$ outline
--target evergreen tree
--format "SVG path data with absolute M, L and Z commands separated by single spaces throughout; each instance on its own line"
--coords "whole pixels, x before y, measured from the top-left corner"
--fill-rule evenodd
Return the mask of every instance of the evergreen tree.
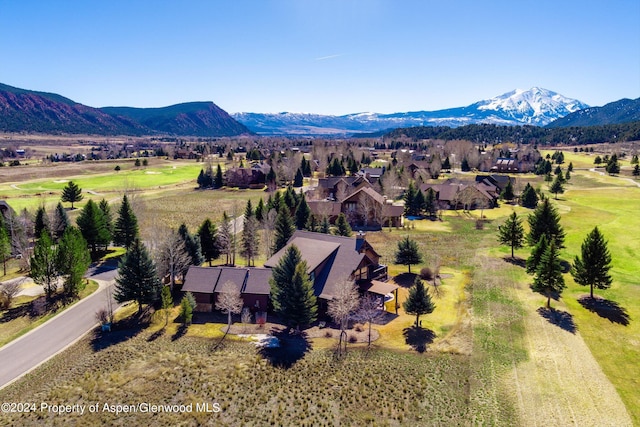
M 219 258 L 220 254 L 220 250 L 217 238 L 217 232 L 216 227 L 208 217 L 203 222 L 198 230 L 197 234 L 200 245 L 201 253 L 210 266 L 212 265 L 212 260 Z
M 427 213 L 429 217 L 433 217 L 437 210 L 437 200 L 435 191 L 429 187 L 425 193 L 424 202 L 424 209 L 426 213 Z
M 218 163 L 215 177 L 213 180 L 213 187 L 216 189 L 223 187 L 224 183 L 222 170 L 220 164 Z
M 538 203 L 538 196 L 536 192 L 531 185 L 527 183 L 521 195 L 521 202 L 522 206 L 528 208 L 532 209 L 536 207 Z
M 416 315 L 416 321 L 415 326 L 420 328 L 419 317 L 424 314 L 428 314 L 434 312 L 435 306 L 431 299 L 429 294 L 419 276 L 415 277 L 414 285 L 409 289 L 409 293 L 407 298 L 402 305 L 407 314 Z
M 352 233 L 352 230 L 348 222 L 344 213 L 340 213 L 337 218 L 335 225 L 336 225 L 336 229 L 335 234 L 339 236 L 341 236 L 350 237 Z
M 305 229 L 312 232 L 319 232 L 320 228 L 320 225 L 315 215 L 311 214 L 309 217 L 307 222 L 305 226 Z
M 607 289 L 611 286 L 612 278 L 609 273 L 611 266 L 611 255 L 607 246 L 607 242 L 596 226 L 587 236 L 581 246 L 581 257 L 576 256 L 571 271 L 571 273 L 574 278 L 575 282 L 583 286 L 590 286 L 590 298 L 594 298 L 593 291 L 594 287 L 598 289 Z
M 542 256 L 547 249 L 549 245 L 546 235 L 542 234 L 538 242 L 532 249 L 531 253 L 529 257 L 526 261 L 526 272 L 529 274 L 534 274 L 536 271 L 542 257 Z
M 103 213 L 105 224 L 109 232 L 110 236 L 113 236 L 115 229 L 113 219 L 113 215 L 109 203 L 103 198 L 99 203 L 99 207 Z
M 311 211 L 308 205 L 304 196 L 302 196 L 296 210 L 295 217 L 295 222 L 296 228 L 301 230 L 306 228 L 309 219 L 311 215 Z
M 509 179 L 503 190 L 501 194 L 501 197 L 505 200 L 509 201 L 513 200 L 515 196 L 513 188 L 513 185 L 510 179 Z
M 74 203 L 79 202 L 83 200 L 82 191 L 80 187 L 72 181 L 68 181 L 70 182 L 63 188 L 61 199 L 62 202 L 71 202 L 71 209 L 74 209 Z
M 167 326 L 171 308 L 173 307 L 173 300 L 170 287 L 168 286 L 163 286 L 161 293 L 161 307 L 164 311 L 165 315 L 165 327 Z
M 524 239 L 524 230 L 521 220 L 514 211 L 505 222 L 504 224 L 498 227 L 498 239 L 500 243 L 511 246 L 511 258 L 514 259 L 514 250 L 523 247 Z
M 48 216 L 44 207 L 45 206 L 40 206 L 36 212 L 34 223 L 34 234 L 36 237 L 40 236 L 44 232 L 52 238 Z
M 543 293 L 547 298 L 547 308 L 550 308 L 550 300 L 553 293 L 560 294 L 565 287 L 565 283 L 562 273 L 562 268 L 556 247 L 553 241 L 545 251 L 536 270 L 536 273 L 532 287 L 533 291 Z
M 108 245 L 111 240 L 111 237 L 107 228 L 102 210 L 95 203 L 91 198 L 83 208 L 77 219 L 77 225 L 87 243 L 91 249 L 92 254 L 96 254 L 99 246 Z
M 554 175 L 558 175 L 562 173 L 562 170 L 560 166 L 559 165 L 555 168 L 554 173 Z
M 85 285 L 83 278 L 91 262 L 90 254 L 87 247 L 87 243 L 78 229 L 74 227 L 70 226 L 65 231 L 60 241 L 58 251 L 58 269 L 60 274 L 64 276 L 63 289 L 66 296 L 70 298 L 76 298 Z
M 60 239 L 64 233 L 67 228 L 71 226 L 71 223 L 65 210 L 61 202 L 58 202 L 55 210 L 51 227 L 52 234 L 56 241 Z
M 33 255 L 31 259 L 31 269 L 30 276 L 37 285 L 43 286 L 47 300 L 51 299 L 57 288 L 58 271 L 57 256 L 57 250 L 48 234 L 43 231 L 36 243 L 33 250 Z
M 442 169 L 449 171 L 451 170 L 451 164 L 448 156 L 447 156 L 442 164 Z
M 193 310 L 194 308 L 190 302 L 188 296 L 189 293 L 182 298 L 180 305 L 180 316 L 183 320 L 183 325 L 187 326 L 191 324 L 193 315 Z
M 556 201 L 558 193 L 564 193 L 564 187 L 559 175 L 557 175 L 550 187 L 550 190 L 555 196 Z
M 205 173 L 203 169 L 201 169 L 199 174 L 197 178 L 197 182 L 200 189 L 206 188 L 207 180 Z
M 537 206 L 533 213 L 529 215 L 528 220 L 530 230 L 527 239 L 529 245 L 534 245 L 538 242 L 541 235 L 545 234 L 547 238 L 548 242 L 554 242 L 557 248 L 563 248 L 565 234 L 560 223 L 560 217 L 556 209 L 551 203 L 550 199 L 545 199 L 542 203 Z
M 404 213 L 405 216 L 417 216 L 415 201 L 415 199 L 419 190 L 416 189 L 412 180 L 404 194 L 404 200 L 405 204 Z
M 115 300 L 120 303 L 132 300 L 135 300 L 138 304 L 138 315 L 142 314 L 142 304 L 152 304 L 159 300 L 162 285 L 157 275 L 156 267 L 147 249 L 142 243 L 138 237 L 132 243 L 127 252 L 119 263 L 114 296 Z
M 183 240 L 184 242 L 185 248 L 191 259 L 191 264 L 197 266 L 201 266 L 204 261 L 204 258 L 201 251 L 201 246 L 198 238 L 190 233 L 187 228 L 186 224 L 182 223 L 179 228 L 178 232 Z
M 299 168 L 296 173 L 294 180 L 293 187 L 298 188 L 302 187 L 303 185 L 303 183 L 304 177 L 301 169 Z
M 323 216 L 322 220 L 320 225 L 319 232 L 325 234 L 330 234 L 330 224 L 329 219 L 327 216 Z
M 272 166 L 266 176 L 266 183 L 268 187 L 276 189 L 277 185 L 277 177 L 275 171 L 273 167 Z
M 395 264 L 408 265 L 408 272 L 411 273 L 410 269 L 412 265 L 422 262 L 422 256 L 419 251 L 416 241 L 412 240 L 407 236 L 405 238 L 399 241 L 397 245 L 397 249 L 395 253 Z
M 416 213 L 417 216 L 420 216 L 425 208 L 425 199 L 424 194 L 421 190 L 417 189 L 416 191 L 416 195 L 413 201 L 413 209 Z
M 3 275 L 6 276 L 6 263 L 7 259 L 11 256 L 11 248 L 12 250 L 10 238 L 4 225 L 5 224 L 0 224 L 0 258 L 2 258 L 3 268 Z M 0 217 L 2 217 L 2 214 L 0 214 Z
M 566 182 L 570 180 L 571 178 L 571 173 L 568 169 L 564 177 L 564 181 Z
M 636 177 L 640 176 L 640 168 L 638 164 L 636 164 L 633 170 L 632 174 L 635 178 Z
M 639 162 L 639 159 L 637 154 L 635 154 L 634 156 L 633 154 L 632 161 L 631 159 L 630 164 L 636 164 L 636 166 Z
M 283 202 L 285 206 L 287 206 L 291 215 L 295 212 L 295 209 L 298 203 L 297 197 L 295 192 L 291 186 L 288 186 L 286 190 L 283 198 Z
M 290 215 L 289 210 L 286 206 L 282 206 L 280 210 L 276 219 L 274 244 L 272 252 L 275 253 L 284 247 L 292 236 L 295 230 L 294 226 L 293 221 Z
M 260 243 L 258 231 L 259 224 L 254 214 L 249 216 L 245 215 L 243 226 L 241 246 L 241 255 L 244 256 L 247 261 L 247 266 L 251 266 L 255 265 L 255 258 L 259 253 L 259 245 Z M 247 210 L 250 206 L 248 203 Z
M 139 235 L 139 231 L 137 219 L 125 193 L 118 213 L 118 217 L 115 224 L 113 240 L 116 245 L 122 246 L 128 249 Z
M 461 169 L 464 173 L 465 172 L 471 171 L 471 169 L 467 159 L 465 158 L 464 157 L 461 163 Z
M 615 175 L 620 173 L 620 165 L 617 159 L 617 155 L 613 154 L 607 163 L 606 170 L 607 173 L 611 175 Z
M 599 155 L 595 157 L 594 162 L 595 165 L 600 165 L 602 163 L 602 159 Z
M 271 292 L 271 299 L 275 310 L 281 317 L 288 327 L 299 327 L 309 324 L 315 320 L 317 311 L 316 298 L 313 291 L 313 285 L 309 279 L 306 262 L 302 261 L 300 252 L 295 245 L 290 245 L 272 271 L 272 276 L 270 280 Z
M 573 167 L 574 169 L 572 162 L 570 162 L 567 169 L 568 172 L 573 172 Z
M 255 210 L 255 214 L 256 220 L 260 223 L 262 222 L 264 218 L 266 213 L 265 209 L 265 205 L 263 200 L 264 199 L 260 198 L 257 205 Z

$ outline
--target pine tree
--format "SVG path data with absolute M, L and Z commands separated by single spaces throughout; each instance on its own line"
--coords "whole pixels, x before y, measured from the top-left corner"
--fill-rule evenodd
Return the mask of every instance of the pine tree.
M 198 230 L 197 234 L 200 245 L 201 253 L 206 261 L 212 266 L 212 260 L 219 258 L 220 254 L 220 250 L 217 238 L 217 232 L 216 227 L 208 217 L 203 222 Z
M 505 200 L 509 201 L 513 200 L 515 196 L 513 188 L 513 183 L 512 185 L 511 179 L 509 179 L 503 190 L 501 194 L 501 197 Z
M 424 208 L 429 217 L 433 217 L 437 210 L 437 204 L 436 193 L 432 188 L 428 188 L 425 193 L 424 202 Z
M 203 169 L 201 169 L 197 178 L 198 187 L 201 189 L 206 188 L 206 179 L 205 174 Z
M 279 212 L 276 220 L 275 229 L 275 233 L 274 244 L 272 252 L 275 253 L 284 247 L 292 236 L 294 232 L 294 226 L 293 221 L 290 215 L 289 210 L 286 206 L 282 206 Z
M 98 205 L 103 213 L 104 221 L 105 219 L 105 224 L 108 230 L 110 235 L 113 236 L 115 231 L 114 228 L 113 215 L 109 203 L 103 198 Z
M 461 163 L 461 169 L 464 173 L 465 172 L 471 171 L 471 169 L 467 159 L 465 158 L 464 157 Z
M 259 252 L 259 247 L 260 243 L 258 229 L 259 225 L 255 215 L 248 216 L 245 214 L 243 226 L 241 246 L 241 255 L 247 260 L 247 266 L 251 266 L 255 265 L 255 258 Z M 248 203 L 248 209 L 250 206 Z
M 315 320 L 317 311 L 316 298 L 313 291 L 313 287 L 308 275 L 306 262 L 301 260 L 301 255 L 296 245 L 291 245 L 285 252 L 279 262 L 272 270 L 272 276 L 270 280 L 271 292 L 271 299 L 275 310 L 281 317 L 287 326 L 297 328 L 309 324 Z
M 596 226 L 587 236 L 581 246 L 581 257 L 576 256 L 571 271 L 571 273 L 576 283 L 585 286 L 590 286 L 590 298 L 594 298 L 593 291 L 594 287 L 598 289 L 607 289 L 611 286 L 612 278 L 608 271 L 611 269 L 611 255 L 607 246 L 607 242 Z
M 163 286 L 161 293 L 161 307 L 164 311 L 165 315 L 165 327 L 167 326 L 171 308 L 173 307 L 173 300 L 170 287 L 168 286 Z
M 319 232 L 320 226 L 316 216 L 312 214 L 309 217 L 307 222 L 305 226 L 305 229 L 312 232 Z
M 139 235 L 139 231 L 137 219 L 129 202 L 126 193 L 123 197 L 122 203 L 120 207 L 114 229 L 114 243 L 127 249 L 131 246 L 133 242 Z
M 445 170 L 450 171 L 451 169 L 451 164 L 448 156 L 447 156 L 442 164 L 442 169 Z
M 159 300 L 162 286 L 156 272 L 156 267 L 147 249 L 142 243 L 138 237 L 132 243 L 127 252 L 119 264 L 114 297 L 117 302 L 121 303 L 126 301 L 135 300 L 138 304 L 138 315 L 142 314 L 142 304 L 152 304 Z
M 570 162 L 567 168 L 568 173 L 569 172 L 573 172 L 574 166 L 573 168 L 573 164 L 574 163 Z
M 337 218 L 335 225 L 336 225 L 336 229 L 335 234 L 339 236 L 341 236 L 350 237 L 352 233 L 352 230 L 348 222 L 344 213 L 340 213 Z
M 213 181 L 213 187 L 216 189 L 223 187 L 224 183 L 222 170 L 220 164 L 218 163 L 215 177 Z
M 395 253 L 395 264 L 408 265 L 408 272 L 411 273 L 410 269 L 412 265 L 422 262 L 422 256 L 419 251 L 418 244 L 407 236 L 405 238 L 399 241 L 397 245 L 397 249 Z
M 47 233 L 43 231 L 36 243 L 33 250 L 33 255 L 31 259 L 31 270 L 30 275 L 34 282 L 44 288 L 47 300 L 51 299 L 57 288 L 58 269 L 57 258 L 57 249 L 53 245 L 51 239 Z
M 300 168 L 299 168 L 296 173 L 294 180 L 293 187 L 298 188 L 302 187 L 304 178 L 303 174 Z
M 617 156 L 616 154 L 613 154 L 607 163 L 606 170 L 607 173 L 611 175 L 615 175 L 620 173 L 620 165 L 618 161 Z
M 498 233 L 499 231 L 498 239 L 500 243 L 511 246 L 511 258 L 514 259 L 514 250 L 523 247 L 524 239 L 524 230 L 521 220 L 514 211 L 505 222 L 504 224 L 498 227 Z
M 404 213 L 405 216 L 416 216 L 417 214 L 416 209 L 415 200 L 418 190 L 417 191 L 414 184 L 412 180 L 409 184 L 404 196 L 404 200 L 405 204 Z
M 74 203 L 78 202 L 83 200 L 82 191 L 80 187 L 72 181 L 68 181 L 70 182 L 63 188 L 61 199 L 62 202 L 71 202 L 71 209 L 74 209 Z
M 48 237 L 52 237 L 48 216 L 44 207 L 45 206 L 40 206 L 36 212 L 34 223 L 34 234 L 36 237 L 41 236 L 43 232 L 44 232 L 50 236 Z
M 531 185 L 527 183 L 521 195 L 521 202 L 522 206 L 528 208 L 532 209 L 536 207 L 538 203 L 538 196 L 536 192 Z
M 191 259 L 191 264 L 197 266 L 201 266 L 204 261 L 204 258 L 201 251 L 201 246 L 198 238 L 190 233 L 187 228 L 186 224 L 182 223 L 179 228 L 178 232 L 183 240 L 186 249 Z
M 66 296 L 70 298 L 76 298 L 85 285 L 83 281 L 83 278 L 91 262 L 90 254 L 87 247 L 87 243 L 78 229 L 70 226 L 65 231 L 60 240 L 58 251 L 58 269 L 60 274 L 64 276 L 63 289 Z
M 311 215 L 311 211 L 308 205 L 304 196 L 302 196 L 298 205 L 296 209 L 295 218 L 295 222 L 296 228 L 301 230 L 305 228 L 309 219 Z
M 542 203 L 538 205 L 533 213 L 529 215 L 528 220 L 530 230 L 527 239 L 529 245 L 534 245 L 538 242 L 541 235 L 545 234 L 549 242 L 554 242 L 557 248 L 563 248 L 565 234 L 560 223 L 560 217 L 556 209 L 551 203 L 550 199 L 545 199 Z
M 111 240 L 111 237 L 107 228 L 102 210 L 98 207 L 92 199 L 90 199 L 83 208 L 77 219 L 77 225 L 87 243 L 91 248 L 92 254 L 96 255 L 99 246 L 108 245 Z
M 255 211 L 255 215 L 258 222 L 258 224 L 262 222 L 264 218 L 266 213 L 265 209 L 265 205 L 263 200 L 264 199 L 260 198 L 256 207 Z
M 559 192 L 561 194 L 564 193 L 564 188 L 560 175 L 557 175 L 550 187 L 550 191 L 555 194 L 555 198 L 557 201 L 557 196 Z
M 319 229 L 319 232 L 325 234 L 330 234 L 330 224 L 329 220 L 327 216 L 323 216 Z
M 640 176 L 640 166 L 637 164 L 636 164 L 633 170 L 632 175 L 636 177 Z
M 0 258 L 2 258 L 3 268 L 3 275 L 6 276 L 6 263 L 7 259 L 11 256 L 11 241 L 6 229 L 5 230 L 4 224 L 0 224 Z M 2 215 L 0 213 L 0 218 Z
M 434 312 L 435 306 L 431 299 L 429 294 L 419 276 L 416 276 L 413 286 L 409 289 L 409 293 L 407 298 L 402 305 L 407 314 L 416 315 L 416 321 L 415 326 L 420 328 L 419 317 L 424 314 L 428 314 Z
M 71 226 L 71 223 L 65 210 L 61 202 L 58 202 L 55 210 L 51 227 L 52 234 L 56 241 L 60 239 L 64 233 L 67 228 Z
M 565 283 L 562 273 L 562 268 L 556 247 L 553 241 L 545 251 L 536 270 L 532 290 L 543 293 L 547 298 L 547 308 L 550 308 L 550 300 L 553 293 L 560 294 L 565 287 Z
M 532 249 L 531 253 L 529 257 L 526 261 L 526 272 L 529 274 L 534 274 L 536 271 L 542 257 L 542 256 L 547 249 L 549 245 L 546 235 L 542 234 L 538 242 Z

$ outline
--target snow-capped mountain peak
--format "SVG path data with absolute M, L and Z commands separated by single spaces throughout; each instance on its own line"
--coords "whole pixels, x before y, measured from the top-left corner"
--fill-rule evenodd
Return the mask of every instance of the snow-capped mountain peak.
M 472 105 L 481 111 L 494 111 L 522 123 L 540 125 L 546 125 L 555 119 L 566 115 L 588 106 L 580 101 L 566 97 L 557 93 L 543 88 L 535 87 L 528 90 L 517 89 L 499 96 L 487 100 L 481 101 Z

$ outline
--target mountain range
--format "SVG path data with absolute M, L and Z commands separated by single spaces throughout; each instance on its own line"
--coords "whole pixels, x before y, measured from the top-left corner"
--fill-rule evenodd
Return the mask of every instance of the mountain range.
M 585 126 L 623 123 L 640 120 L 640 99 L 633 100 L 625 99 L 599 107 L 590 107 L 579 100 L 568 98 L 552 91 L 536 87 L 526 90 L 519 89 L 463 107 L 431 111 L 402 112 L 393 114 L 359 113 L 337 116 L 302 113 L 237 113 L 230 115 L 212 102 L 192 102 L 157 108 L 112 107 L 94 108 L 81 104 L 57 94 L 27 90 L 0 84 L 0 132 L 31 132 L 109 135 L 172 135 L 210 137 L 231 136 L 254 133 L 263 135 L 338 136 L 379 132 L 391 129 L 421 126 L 445 126 L 453 128 L 470 124 L 529 125 L 553 127 Z
M 325 134 L 343 134 L 363 132 L 374 132 L 386 129 L 417 126 L 443 126 L 456 127 L 470 124 L 485 123 L 505 125 L 531 125 L 544 126 L 559 118 L 589 106 L 585 103 L 542 88 L 535 87 L 528 90 L 518 89 L 490 99 L 477 102 L 468 106 L 434 111 L 423 111 L 387 114 L 371 113 L 361 113 L 336 116 L 288 112 L 271 114 L 251 113 L 236 113 L 231 115 L 251 130 L 259 134 L 297 134 L 302 135 Z
M 233 136 L 251 133 L 247 128 L 230 117 L 227 113 L 212 102 L 195 102 L 180 104 L 159 108 L 112 107 L 98 108 L 89 107 L 53 93 L 31 91 L 0 84 L 0 131 L 9 132 L 28 132 L 115 135 L 144 135 L 165 134 L 216 137 L 221 136 Z

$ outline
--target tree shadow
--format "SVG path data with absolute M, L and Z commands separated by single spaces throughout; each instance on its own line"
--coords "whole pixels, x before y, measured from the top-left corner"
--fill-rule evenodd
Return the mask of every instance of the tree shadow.
M 562 269 L 562 273 L 565 274 L 569 273 L 571 269 L 571 265 L 568 261 L 564 260 L 560 260 L 560 264 Z
M 518 257 L 512 258 L 508 256 L 503 257 L 503 258 L 505 262 L 512 264 L 519 267 L 525 268 L 526 266 L 526 260 Z
M 397 314 L 387 311 L 382 312 L 382 310 L 381 310 L 381 314 L 373 320 L 373 324 L 381 325 L 385 325 L 389 323 L 399 317 Z
M 267 360 L 272 366 L 287 369 L 291 368 L 296 362 L 304 357 L 304 355 L 312 349 L 311 343 L 305 332 L 297 332 L 293 330 L 285 328 L 285 329 L 272 328 L 270 334 L 278 338 L 281 347 L 272 348 L 264 347 L 258 349 L 258 353 Z
M 399 274 L 396 276 L 394 278 L 395 283 L 403 287 L 410 288 L 414 284 L 417 274 L 415 273 L 410 273 L 406 272 L 408 273 L 403 273 Z
M 171 341 L 175 341 L 186 335 L 188 329 L 187 325 L 181 324 L 178 328 L 175 333 L 171 336 Z
M 118 321 L 111 324 L 110 331 L 104 331 L 100 328 L 96 329 L 91 340 L 91 344 L 94 351 L 100 351 L 112 346 L 129 340 L 135 337 L 150 324 L 150 315 L 148 306 L 142 313 L 133 315 Z
M 405 338 L 405 342 L 415 350 L 420 353 L 426 352 L 427 345 L 432 343 L 436 336 L 435 332 L 429 329 L 424 329 L 420 327 L 412 326 L 403 330 L 403 335 Z
M 630 322 L 630 317 L 625 308 L 620 306 L 618 303 L 599 297 L 594 297 L 593 299 L 588 295 L 578 298 L 578 302 L 586 309 L 597 314 L 601 317 L 606 319 L 613 323 L 617 323 L 627 327 Z
M 161 329 L 155 332 L 147 338 L 147 342 L 152 342 L 164 335 L 166 329 L 167 328 L 163 327 Z
M 569 313 L 565 311 L 553 309 L 553 308 L 541 307 L 537 309 L 538 314 L 545 319 L 550 323 L 559 327 L 564 330 L 573 334 L 575 334 L 577 330 L 577 326 L 573 320 L 573 316 Z

